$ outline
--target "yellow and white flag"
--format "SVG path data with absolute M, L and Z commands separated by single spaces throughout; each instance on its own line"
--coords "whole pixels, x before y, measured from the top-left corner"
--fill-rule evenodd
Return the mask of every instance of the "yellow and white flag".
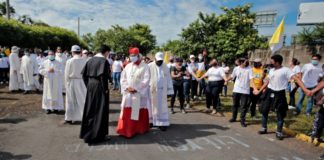
M 274 33 L 269 43 L 269 44 L 272 54 L 276 52 L 278 50 L 283 47 L 283 43 L 284 37 L 283 33 L 284 31 L 284 18 L 283 18 L 280 23 L 278 27 Z

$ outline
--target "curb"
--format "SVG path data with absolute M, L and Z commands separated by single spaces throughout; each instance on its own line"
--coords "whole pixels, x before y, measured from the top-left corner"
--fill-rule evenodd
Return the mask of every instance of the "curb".
M 311 142 L 311 137 L 301 133 L 298 133 L 285 127 L 284 126 L 283 132 L 287 135 L 288 135 L 292 137 L 294 137 L 299 140 L 309 143 L 311 143 L 318 147 L 324 148 L 324 143 L 318 143 L 317 139 L 316 141 L 315 139 L 314 142 Z
M 311 143 L 317 147 L 319 147 L 324 148 L 324 143 L 318 143 L 317 139 L 316 141 L 315 139 L 312 143 L 311 141 L 311 137 L 301 133 L 297 133 L 297 132 L 292 130 L 285 127 L 284 126 L 283 131 L 284 133 L 289 136 L 296 138 L 298 140 L 303 141 L 307 143 Z M 193 109 L 202 113 L 203 113 L 205 112 L 201 112 L 203 111 L 194 107 L 191 107 L 191 109 Z M 226 112 L 223 113 L 226 114 Z M 210 116 L 212 116 L 211 114 Z

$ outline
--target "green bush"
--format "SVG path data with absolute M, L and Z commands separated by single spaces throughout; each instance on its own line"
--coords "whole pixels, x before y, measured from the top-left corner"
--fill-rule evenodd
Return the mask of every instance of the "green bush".
M 77 44 L 83 47 L 87 48 L 87 46 L 84 42 L 80 40 L 74 32 L 63 28 L 47 26 L 31 25 L 22 24 L 22 23 L 16 20 L 8 20 L 0 17 L 0 45 L 5 46 L 11 46 L 15 45 L 20 47 L 33 48 L 35 47 L 45 49 L 55 49 L 58 45 L 65 49 L 69 50 L 72 45 Z

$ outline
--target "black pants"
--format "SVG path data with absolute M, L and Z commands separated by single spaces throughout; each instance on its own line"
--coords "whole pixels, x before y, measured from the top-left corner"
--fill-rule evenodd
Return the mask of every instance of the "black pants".
M 277 120 L 277 130 L 278 132 L 282 132 L 284 121 L 288 108 L 288 106 L 285 94 L 285 90 L 279 91 L 274 91 L 268 88 L 265 92 L 263 96 L 264 96 L 264 98 L 260 107 L 260 111 L 262 114 L 262 127 L 266 129 L 267 129 L 268 113 L 269 115 L 270 110 L 272 110 L 276 112 Z
M 219 95 L 221 91 L 224 84 L 224 83 L 223 79 L 222 81 L 209 81 L 206 88 L 206 106 L 209 110 L 210 108 L 210 106 L 213 105 L 213 109 L 220 110 L 219 105 Z
M 248 94 L 236 93 L 234 91 L 233 96 L 233 100 L 232 115 L 232 119 L 235 120 L 236 120 L 239 107 L 240 109 L 241 107 L 241 114 L 240 116 L 241 122 L 245 122 L 245 117 L 248 110 L 249 95 Z
M 253 88 L 251 88 L 250 91 L 250 102 L 249 106 L 251 115 L 251 117 L 254 117 L 256 114 L 256 105 L 260 100 L 261 95 L 262 93 L 257 94 L 259 95 L 254 95 L 253 92 Z
M 174 108 L 174 104 L 175 102 L 176 96 L 178 96 L 180 103 L 180 108 L 183 109 L 184 105 L 184 100 L 183 83 L 179 84 L 173 84 L 174 94 L 172 95 L 171 102 L 171 106 L 172 110 Z
M 289 105 L 293 106 L 297 106 L 295 104 L 295 94 L 299 87 L 297 86 L 291 90 L 289 94 L 290 98 L 289 103 Z
M 197 95 L 198 81 L 196 80 L 192 80 L 191 83 L 191 97 L 193 100 L 194 96 L 198 96 Z
M 313 121 L 313 126 L 312 137 L 319 138 L 321 138 L 322 133 L 324 126 L 324 110 L 323 106 L 318 106 L 319 108 L 315 116 L 314 123 Z
M 10 81 L 9 80 L 8 75 L 9 71 L 9 68 L 0 68 L 0 82 Z

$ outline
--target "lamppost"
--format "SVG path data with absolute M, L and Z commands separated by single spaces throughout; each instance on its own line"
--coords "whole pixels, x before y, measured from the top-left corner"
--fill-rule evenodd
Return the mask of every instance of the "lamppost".
M 80 22 L 81 18 L 79 17 L 78 16 L 77 23 L 77 28 L 78 38 L 80 38 Z M 91 18 L 90 21 L 93 21 L 95 19 Z
M 10 18 L 10 7 L 9 0 L 6 0 L 6 14 L 8 21 Z

